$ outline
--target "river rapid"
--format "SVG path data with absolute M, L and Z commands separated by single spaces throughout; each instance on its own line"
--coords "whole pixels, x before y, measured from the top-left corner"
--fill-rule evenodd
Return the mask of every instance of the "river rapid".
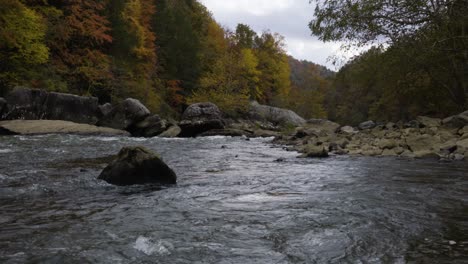
M 328 159 L 297 159 L 298 153 L 286 151 L 269 143 L 269 139 L 253 139 L 249 141 L 240 138 L 214 137 L 191 139 L 158 139 L 88 137 L 68 135 L 46 135 L 33 137 L 13 136 L 0 138 L 0 263 L 299 263 L 468 263 L 468 162 L 440 163 L 436 161 L 408 160 L 394 158 L 332 157 Z M 141 145 L 157 152 L 178 175 L 178 185 L 171 187 L 145 186 L 118 187 L 96 180 L 104 165 L 88 166 L 72 163 L 76 159 L 101 157 L 116 154 L 123 146 Z

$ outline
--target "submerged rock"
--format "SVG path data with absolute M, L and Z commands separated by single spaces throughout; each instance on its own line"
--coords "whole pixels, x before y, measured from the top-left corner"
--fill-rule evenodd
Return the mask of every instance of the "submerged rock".
M 116 159 L 107 166 L 97 178 L 114 185 L 125 186 L 139 184 L 157 183 L 166 184 L 175 184 L 177 180 L 176 175 L 173 170 L 166 165 L 156 154 L 143 147 L 124 147 L 119 153 Z
M 86 97 L 69 94 L 50 92 L 43 90 L 17 87 L 7 95 L 6 99 L 8 106 L 8 112 L 4 119 L 23 119 L 36 120 L 40 119 L 69 121 L 77 123 L 92 124 L 96 124 L 100 112 L 97 98 L 93 97 Z
M 125 130 L 129 128 L 133 125 L 143 120 L 150 115 L 150 111 L 138 100 L 130 98 L 127 98 L 119 104 L 113 107 L 111 111 L 99 121 L 98 125 L 112 128 Z
M 199 103 L 190 105 L 183 113 L 182 120 L 179 124 L 182 131 L 179 136 L 184 137 L 193 137 L 204 132 L 215 129 L 223 129 L 225 125 L 222 119 L 222 114 L 218 107 L 212 103 L 207 102 L 203 103 Z
M 0 121 L 0 135 L 29 135 L 52 134 L 66 134 L 89 135 L 114 136 L 130 136 L 130 134 L 126 131 L 103 127 L 98 127 L 93 125 L 73 123 L 73 122 L 57 120 L 14 120 L 10 121 Z

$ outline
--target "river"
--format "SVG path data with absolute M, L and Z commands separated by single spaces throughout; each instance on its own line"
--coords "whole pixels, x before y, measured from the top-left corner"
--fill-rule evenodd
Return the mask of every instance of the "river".
M 297 159 L 298 153 L 288 152 L 264 139 L 245 140 L 240 138 L 214 137 L 191 139 L 157 139 L 88 137 L 68 135 L 46 135 L 33 137 L 13 136 L 0 138 L 0 263 L 299 263 L 468 263 L 468 162 L 441 163 L 434 161 L 360 157 L 332 157 L 328 159 Z M 178 175 L 178 185 L 170 187 L 147 186 L 117 187 L 96 179 L 104 166 L 73 165 L 72 160 L 101 157 L 116 154 L 122 146 L 142 145 L 157 152 Z

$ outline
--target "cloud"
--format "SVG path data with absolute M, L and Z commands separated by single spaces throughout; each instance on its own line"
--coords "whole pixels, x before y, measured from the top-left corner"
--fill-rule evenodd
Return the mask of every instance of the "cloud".
M 286 48 L 289 54 L 298 59 L 303 59 L 324 65 L 332 69 L 336 69 L 328 59 L 328 58 L 339 54 L 340 43 L 324 43 L 318 40 L 317 37 L 312 36 L 308 24 L 313 17 L 314 7 L 308 0 L 200 0 L 212 13 L 215 19 L 222 25 L 234 30 L 238 23 L 246 24 L 250 26 L 259 34 L 263 31 L 268 29 L 272 32 L 276 32 L 284 36 L 287 46 Z

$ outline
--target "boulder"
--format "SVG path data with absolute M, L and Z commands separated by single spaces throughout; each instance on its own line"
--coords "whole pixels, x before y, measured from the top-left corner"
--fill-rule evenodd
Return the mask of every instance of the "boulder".
M 259 129 L 255 129 L 253 133 L 254 137 L 261 137 L 265 138 L 272 137 L 276 137 L 280 135 L 280 133 L 275 131 Z
M 457 150 L 462 150 L 462 152 L 464 152 L 468 151 L 468 139 L 464 139 L 456 142 Z
M 129 130 L 133 136 L 140 137 L 146 137 L 148 138 L 157 136 L 165 131 L 166 131 L 168 125 L 166 120 L 162 119 L 157 115 L 153 115 L 147 117 L 143 120 L 135 124 L 128 128 L 128 132 Z
M 442 121 L 443 126 L 449 128 L 454 128 L 459 129 L 463 127 L 468 125 L 468 111 L 466 111 L 457 115 L 453 116 L 447 118 Z
M 398 154 L 392 149 L 384 149 L 381 155 L 384 156 L 398 156 Z
M 318 146 L 313 144 L 309 144 L 305 146 L 302 152 L 304 152 L 305 153 L 301 156 L 299 157 L 306 158 L 324 158 L 329 157 L 328 151 L 326 147 L 322 145 L 320 145 Z
M 32 89 L 21 87 L 17 87 L 7 95 L 6 99 L 8 106 L 8 112 L 4 119 L 18 119 L 37 120 L 41 119 L 54 120 L 61 120 L 87 124 L 97 124 L 99 114 L 98 99 L 94 97 L 86 97 L 69 94 L 50 92 L 44 90 Z
M 398 129 L 398 128 L 397 124 L 393 123 L 394 122 L 390 122 L 385 125 L 385 129 L 390 130 Z
M 344 126 L 340 128 L 338 132 L 346 135 L 352 135 L 357 133 L 359 132 L 352 127 L 350 126 Z
M 250 103 L 249 117 L 255 120 L 264 121 L 270 122 L 276 125 L 286 126 L 290 125 L 295 126 L 300 126 L 304 124 L 305 120 L 301 117 L 291 110 L 274 107 L 269 106 L 265 105 L 262 105 L 255 101 Z
M 307 133 L 314 134 L 320 136 L 332 134 L 336 132 L 340 126 L 339 124 L 325 119 L 309 119 L 311 120 L 307 120 L 307 122 L 304 126 L 305 130 L 309 132 Z
M 3 118 L 3 116 L 7 110 L 7 103 L 5 99 L 0 97 L 0 120 L 4 119 Z
M 181 129 L 180 127 L 176 125 L 172 125 L 165 131 L 158 135 L 158 137 L 169 138 L 173 138 L 177 137 L 181 133 Z
M 100 116 L 100 118 L 102 118 L 109 115 L 111 112 L 113 108 L 113 107 L 110 103 L 106 103 L 104 104 L 99 106 Z
M 418 116 L 416 119 L 420 126 L 428 128 L 435 127 L 440 127 L 442 124 L 442 120 L 437 118 L 433 118 L 422 116 Z
M 182 116 L 182 120 L 179 124 L 182 131 L 179 136 L 184 137 L 193 137 L 204 132 L 214 129 L 223 129 L 225 125 L 222 119 L 222 115 L 220 110 L 216 105 L 212 103 L 207 102 L 205 103 L 199 103 L 190 105 L 184 112 Z
M 372 129 L 376 127 L 376 123 L 373 121 L 367 121 L 365 122 L 364 122 L 360 124 L 359 124 L 358 128 L 361 130 L 365 130 Z
M 100 120 L 99 121 L 98 125 L 118 129 L 129 129 L 133 125 L 143 120 L 150 115 L 150 111 L 138 100 L 130 98 L 128 98 L 123 101 L 117 105 L 113 107 L 111 111 Z
M 468 125 L 466 126 L 465 126 L 458 131 L 458 134 L 462 136 L 463 136 L 463 135 L 468 133 Z
M 406 138 L 406 143 L 410 149 L 412 151 L 416 153 L 417 152 L 429 151 L 438 148 L 437 146 L 440 145 L 440 138 L 428 135 L 429 134 L 424 134 L 422 135 L 411 135 Z
M 130 134 L 126 131 L 103 127 L 99 127 L 92 125 L 75 123 L 67 121 L 55 120 L 13 120 L 9 121 L 0 121 L 0 135 L 29 135 L 52 134 L 67 134 L 90 135 L 115 136 L 130 136 Z
M 398 145 L 396 141 L 395 140 L 387 139 L 382 139 L 377 143 L 378 147 L 385 150 L 386 149 L 393 149 L 397 147 Z
M 415 120 L 412 120 L 404 124 L 404 128 L 410 128 L 417 129 L 422 127 L 421 123 L 419 121 Z
M 249 132 L 244 130 L 234 129 L 216 129 L 212 130 L 209 130 L 198 135 L 202 137 L 213 136 L 223 136 L 240 137 L 244 136 L 248 137 L 252 137 L 254 135 L 253 134 Z
M 143 147 L 124 147 L 119 153 L 116 159 L 109 164 L 101 173 L 98 178 L 114 185 L 125 186 L 139 184 L 157 183 L 164 184 L 175 184 L 177 179 L 176 175 L 173 170 L 166 165 L 156 154 Z
M 413 152 L 414 156 L 414 158 L 421 159 L 440 159 L 440 155 L 435 152 L 436 151 L 430 150 L 423 150 L 419 151 Z

